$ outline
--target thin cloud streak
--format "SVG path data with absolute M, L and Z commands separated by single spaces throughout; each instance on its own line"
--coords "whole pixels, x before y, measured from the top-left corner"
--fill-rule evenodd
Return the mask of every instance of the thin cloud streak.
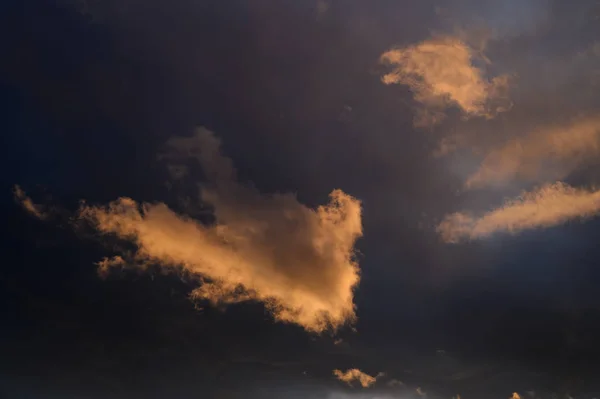
M 465 117 L 477 116 L 490 118 L 509 109 L 511 105 L 507 95 L 509 79 L 506 75 L 497 76 L 490 79 L 486 78 L 485 72 L 477 63 L 489 64 L 489 60 L 458 38 L 446 36 L 424 41 L 418 44 L 390 50 L 382 55 L 380 61 L 395 68 L 381 78 L 385 85 L 400 84 L 410 87 L 416 101 L 422 104 L 424 108 L 420 110 L 415 120 L 415 126 L 430 126 L 440 123 L 445 117 L 444 110 L 452 106 L 458 107 Z
M 484 239 L 498 232 L 514 234 L 531 229 L 552 227 L 572 220 L 593 217 L 600 211 L 600 190 L 590 191 L 573 187 L 560 182 L 548 184 L 530 192 L 524 192 L 520 197 L 508 201 L 502 206 L 478 217 L 465 213 L 460 212 L 448 215 L 437 227 L 437 231 L 445 242 L 454 243 L 466 240 Z
M 215 220 L 214 225 L 206 225 L 185 215 L 177 214 L 163 203 L 141 204 L 129 198 L 121 198 L 105 206 L 81 206 L 80 217 L 91 222 L 99 232 L 134 242 L 139 247 L 133 259 L 139 264 L 158 263 L 167 268 L 179 266 L 203 280 L 202 284 L 192 293 L 192 297 L 211 301 L 215 304 L 227 304 L 254 299 L 264 303 L 277 321 L 297 324 L 312 332 L 321 332 L 329 328 L 335 329 L 356 319 L 353 301 L 354 290 L 360 280 L 359 267 L 354 258 L 354 243 L 362 235 L 361 206 L 359 201 L 339 190 L 332 191 L 329 203 L 314 210 L 304 206 L 291 194 L 263 195 L 253 188 L 237 182 L 233 162 L 220 154 L 220 142 L 208 130 L 200 129 L 194 137 L 170 140 L 168 160 L 199 159 L 209 183 L 201 189 L 201 201 L 213 207 Z M 114 262 L 107 260 L 99 266 L 105 269 L 113 265 L 123 265 L 118 259 Z
M 515 180 L 531 182 L 562 180 L 580 165 L 595 159 L 600 152 L 600 116 L 578 118 L 565 125 L 541 128 L 522 138 L 514 138 L 501 147 L 490 152 L 484 159 L 479 170 L 469 177 L 464 186 L 469 189 L 487 186 L 504 186 Z
M 13 191 L 14 198 L 17 203 L 26 211 L 31 215 L 39 219 L 43 220 L 47 218 L 48 216 L 44 211 L 42 206 L 34 203 L 31 198 L 27 196 L 20 186 L 15 185 Z

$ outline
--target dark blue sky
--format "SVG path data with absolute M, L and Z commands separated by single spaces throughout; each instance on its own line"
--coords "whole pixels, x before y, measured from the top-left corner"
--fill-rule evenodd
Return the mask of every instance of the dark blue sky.
M 331 370 L 355 367 L 375 376 L 379 370 L 407 385 L 400 397 L 415 395 L 417 386 L 437 397 L 509 397 L 514 392 L 536 391 L 536 397 L 592 397 L 597 389 L 600 322 L 598 221 L 592 220 L 454 245 L 444 244 L 431 226 L 446 214 L 470 207 L 488 209 L 498 205 L 498 194 L 491 190 L 457 195 L 464 178 L 452 162 L 430 156 L 442 133 L 438 130 L 427 133 L 413 127 L 412 94 L 406 87 L 382 85 L 379 56 L 389 48 L 427 40 L 434 33 L 480 21 L 493 30 L 488 54 L 501 73 L 517 69 L 520 79 L 514 91 L 515 110 L 485 126 L 455 117 L 444 128 L 493 135 L 517 135 L 512 128 L 558 121 L 570 114 L 598 112 L 598 97 L 586 92 L 600 67 L 599 57 L 569 62 L 598 40 L 598 7 L 592 2 L 510 1 L 500 10 L 494 2 L 450 1 L 444 15 L 433 1 L 325 1 L 320 15 L 317 1 L 220 1 L 6 0 L 0 7 L 0 93 L 2 170 L 3 260 L 0 270 L 0 308 L 4 321 L 0 334 L 0 396 L 10 398 L 245 398 L 330 397 L 337 392 L 350 399 L 392 394 L 385 383 L 370 390 L 350 389 L 333 378 Z M 300 202 L 315 208 L 337 187 L 362 201 L 364 234 L 357 244 L 362 278 L 356 292 L 357 332 L 345 327 L 339 334 L 345 343 L 336 346 L 331 336 L 314 336 L 293 325 L 276 324 L 259 304 L 234 305 L 223 311 L 207 306 L 199 312 L 187 298 L 193 284 L 175 277 L 131 272 L 99 280 L 94 264 L 115 249 L 92 231 L 72 229 L 69 219 L 82 199 L 99 205 L 126 195 L 138 201 L 163 202 L 180 211 L 179 195 L 166 187 L 170 175 L 157 157 L 169 137 L 190 135 L 196 126 L 206 126 L 221 139 L 224 153 L 235 162 L 240 181 L 251 182 L 261 193 L 295 192 Z M 20 185 L 34 200 L 58 210 L 52 221 L 39 221 L 23 211 L 13 199 L 13 185 Z M 573 185 L 599 183 L 594 164 L 566 177 Z M 193 195 L 197 187 L 189 186 L 183 194 Z

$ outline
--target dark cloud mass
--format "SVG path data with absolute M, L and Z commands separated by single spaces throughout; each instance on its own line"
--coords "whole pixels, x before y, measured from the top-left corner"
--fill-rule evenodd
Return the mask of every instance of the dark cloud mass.
M 0 5 L 0 100 L 2 112 L 3 261 L 0 270 L 0 398 L 215 398 L 592 399 L 600 396 L 600 301 L 596 293 L 600 277 L 598 242 L 600 118 L 600 7 L 596 0 L 451 0 L 443 2 L 428 0 L 180 0 L 9 0 Z

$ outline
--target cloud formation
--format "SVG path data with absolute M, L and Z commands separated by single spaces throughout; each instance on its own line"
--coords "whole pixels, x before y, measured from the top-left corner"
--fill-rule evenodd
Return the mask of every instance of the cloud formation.
M 391 387 L 403 387 L 404 385 L 405 384 L 401 381 L 397 379 L 390 379 L 392 380 L 388 381 L 387 385 Z
M 437 230 L 445 242 L 455 243 L 460 241 L 486 238 L 497 232 L 502 232 L 514 234 L 524 230 L 555 226 L 577 218 L 586 218 L 595 216 L 600 210 L 600 191 L 591 191 L 575 188 L 560 182 L 548 184 L 530 192 L 524 192 L 520 197 L 507 201 L 504 205 L 481 216 L 475 217 L 469 214 L 460 212 L 449 215 L 438 225 Z
M 26 211 L 33 216 L 42 220 L 47 218 L 47 215 L 44 211 L 42 206 L 34 203 L 26 194 L 19 185 L 15 185 L 13 191 L 14 198 L 17 203 Z
M 97 268 L 97 272 L 100 278 L 104 279 L 108 276 L 113 268 L 126 266 L 126 261 L 120 256 L 118 255 L 110 258 L 106 257 L 100 261 L 96 263 Z
M 355 320 L 353 292 L 359 281 L 359 267 L 354 258 L 354 243 L 362 235 L 361 206 L 359 201 L 339 190 L 332 191 L 328 204 L 311 209 L 302 204 L 291 194 L 262 195 L 255 188 L 238 183 L 232 161 L 220 154 L 220 142 L 207 129 L 199 129 L 194 137 L 173 139 L 168 144 L 170 151 L 166 157 L 171 160 L 195 158 L 199 160 L 209 184 L 202 186 L 201 201 L 213 207 L 215 222 L 210 226 L 184 215 L 177 214 L 163 203 L 141 204 L 129 198 L 121 198 L 105 206 L 83 206 L 80 210 L 80 217 L 92 222 L 98 232 L 112 234 L 137 244 L 136 261 L 143 263 L 153 262 L 168 267 L 179 266 L 199 277 L 204 282 L 192 293 L 193 297 L 209 300 L 215 304 L 227 304 L 248 300 L 256 300 L 264 303 L 278 321 L 295 323 L 312 332 L 321 332 Z
M 484 70 L 477 64 L 489 64 L 489 60 L 471 48 L 462 40 L 452 37 L 440 37 L 406 47 L 389 50 L 381 56 L 381 62 L 393 66 L 393 70 L 382 77 L 383 84 L 401 84 L 410 87 L 415 99 L 424 106 L 415 120 L 415 126 L 430 126 L 440 123 L 445 116 L 444 110 L 450 106 L 457 106 L 465 117 L 477 116 L 491 118 L 500 112 L 508 110 L 511 105 L 508 99 L 508 76 L 502 75 L 488 79 Z
M 490 152 L 484 159 L 479 169 L 466 180 L 465 187 L 470 188 L 476 188 L 486 186 L 500 186 L 505 185 L 516 179 L 532 182 L 561 180 L 580 165 L 596 158 L 600 152 L 600 116 L 579 118 L 562 125 L 541 128 L 522 138 L 516 138 L 509 141 L 501 147 Z
M 374 377 L 367 374 L 358 369 L 354 368 L 352 369 L 348 369 L 345 373 L 338 369 L 333 370 L 333 374 L 341 381 L 345 382 L 351 386 L 353 381 L 358 381 L 363 388 L 367 388 L 374 384 L 377 380 L 382 374 L 380 373 Z

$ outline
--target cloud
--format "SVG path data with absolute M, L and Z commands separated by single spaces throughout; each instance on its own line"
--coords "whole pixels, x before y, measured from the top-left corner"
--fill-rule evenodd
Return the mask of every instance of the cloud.
M 316 9 L 317 19 L 322 19 L 329 10 L 330 6 L 329 2 L 325 0 L 317 0 L 316 5 Z
M 575 109 L 579 109 L 584 104 L 594 100 L 597 87 L 600 80 L 600 41 L 577 43 L 567 50 L 549 54 L 540 50 L 527 56 L 515 57 L 514 62 L 520 76 L 527 84 L 519 87 L 519 96 L 532 103 L 559 103 L 562 107 L 575 103 Z M 544 95 L 540 99 L 540 93 Z
M 354 368 L 352 369 L 348 369 L 345 373 L 337 369 L 333 370 L 333 374 L 341 381 L 345 382 L 350 385 L 355 381 L 358 381 L 363 388 L 367 388 L 374 384 L 380 376 L 384 375 L 381 373 L 374 377 L 367 374 L 358 369 Z
M 208 300 L 215 304 L 227 304 L 248 300 L 262 301 L 278 321 L 297 324 L 312 332 L 321 332 L 355 320 L 353 293 L 359 281 L 359 267 L 354 258 L 354 243 L 362 235 L 361 206 L 359 201 L 339 190 L 332 191 L 328 204 L 312 209 L 300 204 L 293 194 L 262 195 L 255 188 L 238 183 L 232 161 L 220 154 L 220 142 L 207 130 L 200 128 L 194 137 L 169 140 L 170 152 L 166 158 L 173 160 L 194 157 L 198 159 L 209 183 L 201 189 L 201 201 L 213 207 L 215 222 L 210 226 L 184 215 L 177 214 L 163 203 L 141 204 L 129 198 L 121 198 L 105 206 L 82 206 L 79 217 L 92 222 L 98 232 L 115 235 L 138 245 L 135 261 L 142 263 L 154 262 L 166 267 L 180 266 L 197 277 L 204 282 L 192 293 L 192 297 Z
M 438 16 L 444 19 L 450 26 L 455 28 L 483 30 L 488 38 L 494 40 L 513 39 L 523 35 L 527 36 L 534 34 L 548 25 L 550 21 L 551 3 L 547 0 L 508 0 L 501 2 L 490 0 L 462 0 L 453 2 L 447 2 L 442 6 L 436 8 Z
M 410 87 L 416 100 L 424 106 L 419 112 L 415 121 L 416 126 L 428 126 L 440 123 L 445 116 L 443 111 L 450 106 L 457 106 L 465 117 L 478 116 L 492 118 L 498 113 L 508 110 L 511 106 L 507 94 L 509 79 L 505 74 L 488 79 L 483 69 L 477 63 L 490 64 L 487 58 L 467 45 L 464 41 L 453 37 L 440 37 L 406 47 L 389 50 L 381 56 L 381 62 L 393 66 L 393 71 L 384 75 L 381 81 L 386 84 L 402 84 Z
M 520 197 L 508 201 L 501 207 L 478 217 L 459 212 L 446 216 L 436 229 L 444 241 L 453 243 L 468 239 L 480 239 L 488 237 L 497 232 L 502 232 L 514 234 L 524 230 L 531 229 L 549 227 L 561 224 L 573 219 L 592 217 L 600 211 L 600 191 L 589 191 L 572 187 L 560 182 L 548 184 L 530 192 L 524 192 Z
M 44 211 L 43 206 L 33 203 L 30 197 L 27 196 L 20 186 L 15 185 L 13 190 L 13 194 L 16 202 L 26 211 L 30 214 L 42 220 L 46 219 L 48 215 Z
M 97 272 L 100 277 L 104 279 L 108 276 L 113 268 L 118 267 L 122 267 L 126 266 L 126 261 L 122 257 L 118 255 L 111 258 L 105 257 L 100 261 L 96 263 L 97 267 Z
M 397 379 L 390 379 L 392 380 L 388 381 L 387 385 L 391 387 L 403 387 L 404 385 L 405 384 L 401 381 Z
M 516 138 L 509 141 L 501 147 L 490 152 L 484 159 L 478 171 L 467 179 L 465 186 L 471 188 L 493 185 L 498 186 L 505 185 L 516 179 L 526 181 L 537 181 L 560 180 L 564 178 L 581 164 L 595 159 L 600 152 L 600 116 L 574 119 L 567 124 L 556 126 L 540 128 L 523 138 Z

